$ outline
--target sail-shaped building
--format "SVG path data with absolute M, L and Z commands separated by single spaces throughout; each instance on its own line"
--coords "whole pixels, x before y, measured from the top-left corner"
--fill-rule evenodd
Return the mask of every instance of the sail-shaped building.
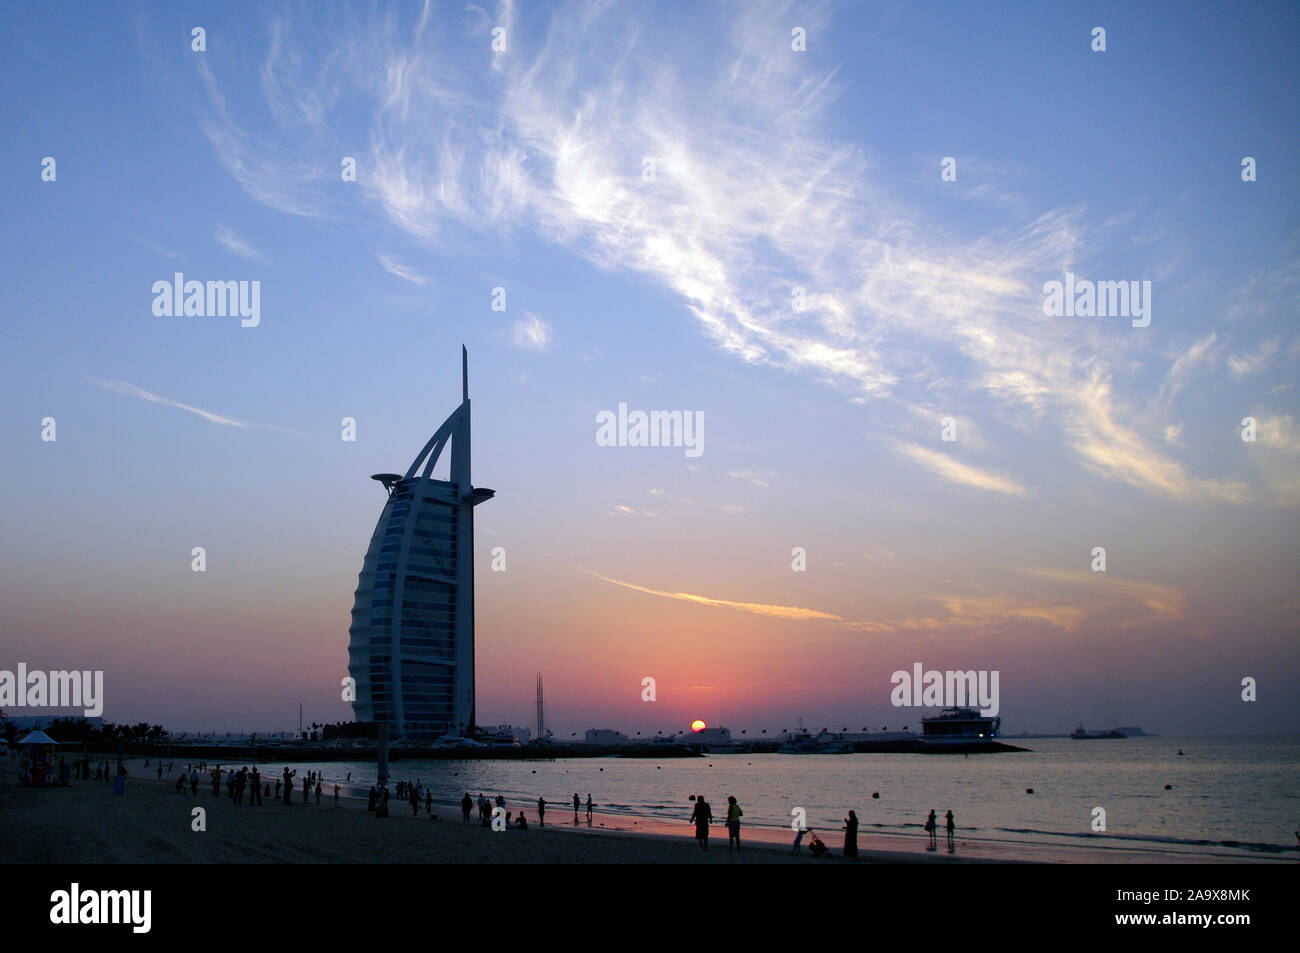
M 404 475 L 386 473 L 373 475 L 389 493 L 364 559 L 355 596 L 349 640 L 349 674 L 355 681 L 354 714 L 357 720 L 387 724 L 393 736 L 425 740 L 446 735 L 471 735 L 475 725 L 474 562 L 473 507 L 493 497 L 495 491 L 471 486 L 471 440 L 466 351 L 462 348 L 462 403 L 436 431 Z M 433 479 L 434 468 L 450 441 L 449 480 Z

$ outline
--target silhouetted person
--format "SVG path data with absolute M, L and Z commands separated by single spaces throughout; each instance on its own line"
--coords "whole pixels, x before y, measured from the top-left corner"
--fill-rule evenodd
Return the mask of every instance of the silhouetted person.
M 251 774 L 250 805 L 262 806 L 262 785 L 260 772 L 255 766 Z
M 574 820 L 575 824 L 577 824 L 579 819 L 580 803 L 580 799 L 579 794 L 575 792 L 573 798 Z
M 376 809 L 378 793 L 376 788 L 373 784 L 369 790 L 367 811 L 373 813 Z
M 283 803 L 286 805 L 292 805 L 292 796 L 293 784 L 291 779 L 296 775 L 296 769 L 291 771 L 286 766 L 283 770 Z
M 589 827 L 593 818 L 593 802 L 591 793 L 589 793 L 587 797 L 586 806 L 586 816 Z
M 814 832 L 810 841 L 809 849 L 813 857 L 818 859 L 831 856 L 827 847 Z
M 539 797 L 537 802 L 538 808 L 538 821 L 539 827 L 544 826 L 544 814 L 546 803 L 542 797 Z
M 695 823 L 697 841 L 701 850 L 708 850 L 709 823 L 712 819 L 711 808 L 700 794 L 697 798 L 690 820 Z
M 463 822 L 469 822 L 474 803 L 467 791 L 461 801 L 461 806 Z
M 929 849 L 934 849 L 936 846 L 936 833 L 937 829 L 936 812 L 932 809 L 929 814 L 924 826 L 924 828 L 928 834 L 929 838 Z
M 726 823 L 728 834 L 728 851 L 731 852 L 733 848 L 738 852 L 740 848 L 740 818 L 744 813 L 739 807 L 735 796 L 729 796 Z
M 850 809 L 848 818 L 845 821 L 845 836 L 843 852 L 844 857 L 849 858 L 854 858 L 858 857 L 857 842 L 858 820 L 854 811 Z
M 950 808 L 946 813 L 945 819 L 946 823 L 947 845 L 951 850 L 954 846 L 955 820 Z
M 797 854 L 801 852 L 801 843 L 805 833 L 805 829 L 798 829 L 792 846 L 791 854 Z

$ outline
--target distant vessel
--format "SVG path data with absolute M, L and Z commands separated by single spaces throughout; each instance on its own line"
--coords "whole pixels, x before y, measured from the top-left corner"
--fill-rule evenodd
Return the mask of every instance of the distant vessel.
M 793 754 L 853 754 L 853 743 L 836 734 L 824 729 L 815 736 L 803 728 L 800 718 L 798 731 L 788 734 L 786 742 L 777 749 L 778 753 Z
M 964 707 L 943 708 L 940 715 L 922 719 L 923 745 L 930 746 L 979 743 L 991 741 L 999 736 L 1000 717 L 982 716 L 978 710 Z
M 470 738 L 449 733 L 435 740 L 431 747 L 438 750 L 467 748 L 480 749 L 486 749 L 488 745 Z
M 1081 723 L 1073 732 L 1071 732 L 1069 737 L 1075 740 L 1092 740 L 1126 738 L 1125 734 L 1117 730 L 1103 731 L 1086 731 Z

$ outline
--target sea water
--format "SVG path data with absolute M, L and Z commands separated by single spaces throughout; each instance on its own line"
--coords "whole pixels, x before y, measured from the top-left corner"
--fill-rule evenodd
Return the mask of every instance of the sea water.
M 700 758 L 558 758 L 553 761 L 400 760 L 400 750 L 390 765 L 390 779 L 423 782 L 440 804 L 456 803 L 464 793 L 504 796 L 508 810 L 521 811 L 535 824 L 537 797 L 544 797 L 551 822 L 571 819 L 573 794 L 579 794 L 583 812 L 589 792 L 599 814 L 673 822 L 689 835 L 690 795 L 704 795 L 721 823 L 729 794 L 738 797 L 746 827 L 790 831 L 794 808 L 804 808 L 810 829 L 838 832 L 849 808 L 857 812 L 862 834 L 918 835 L 929 811 L 935 809 L 942 829 L 944 812 L 952 809 L 961 839 L 1013 845 L 1110 846 L 1226 856 L 1278 856 L 1295 849 L 1300 812 L 1300 737 L 1208 738 L 1142 737 L 1112 740 L 1008 739 L 1033 751 L 979 755 L 851 754 L 839 755 L 713 754 Z M 363 794 L 377 777 L 374 762 L 295 763 L 300 779 L 309 769 L 323 773 L 326 803 L 336 782 L 352 795 Z M 1105 811 L 1105 831 L 1095 830 L 1099 807 Z

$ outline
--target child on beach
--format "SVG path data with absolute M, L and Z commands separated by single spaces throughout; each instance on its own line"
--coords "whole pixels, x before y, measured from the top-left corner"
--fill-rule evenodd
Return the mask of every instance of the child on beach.
M 731 852 L 733 843 L 736 851 L 740 851 L 740 818 L 744 813 L 739 807 L 735 796 L 728 796 L 728 811 L 726 821 L 728 832 L 728 851 Z

